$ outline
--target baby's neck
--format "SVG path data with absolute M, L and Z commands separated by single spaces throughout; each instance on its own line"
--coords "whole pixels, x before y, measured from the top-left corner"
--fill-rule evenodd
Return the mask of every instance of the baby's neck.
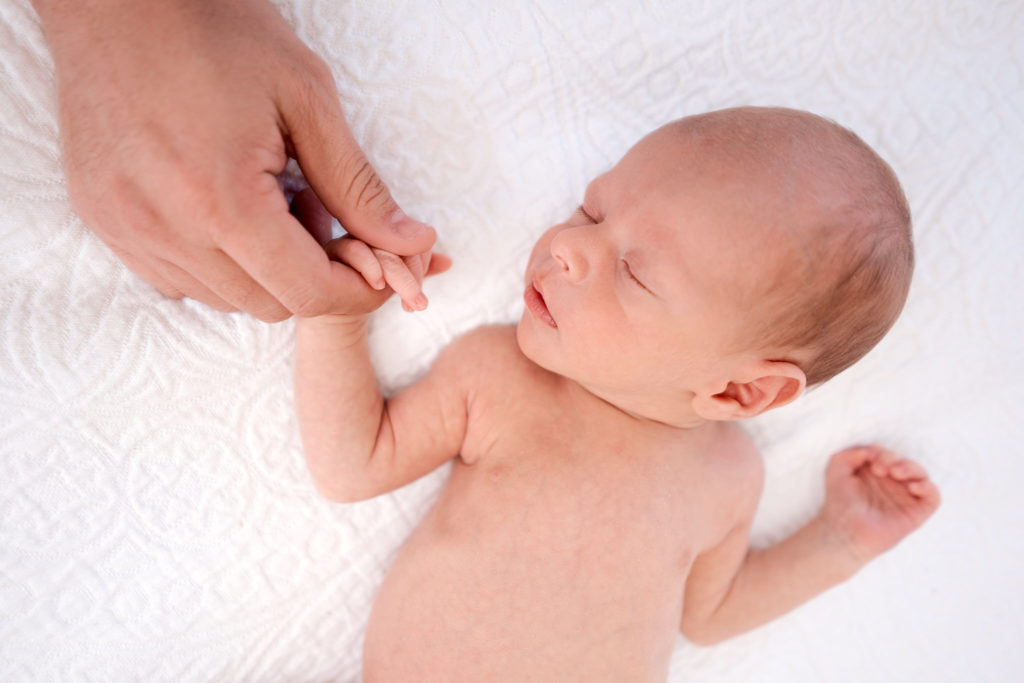
M 565 384 L 570 400 L 578 402 L 581 408 L 593 410 L 595 404 L 599 404 L 600 409 L 612 410 L 641 423 L 645 423 L 683 430 L 695 430 L 706 426 L 709 422 L 695 413 L 689 400 L 684 397 L 667 398 L 643 394 L 618 394 L 591 387 L 562 375 L 561 379 Z

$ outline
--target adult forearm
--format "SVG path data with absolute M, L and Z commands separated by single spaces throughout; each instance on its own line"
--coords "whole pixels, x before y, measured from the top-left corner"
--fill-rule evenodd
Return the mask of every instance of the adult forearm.
M 29 0 L 36 12 L 44 22 L 48 22 L 76 9 L 78 7 L 84 7 L 90 4 L 90 0 L 82 0 L 82 2 L 77 2 L 74 0 Z
M 331 500 L 350 500 L 358 498 L 366 467 L 375 450 L 384 411 L 384 402 L 370 361 L 365 332 L 366 319 L 352 321 L 324 317 L 297 320 L 295 371 L 295 400 L 301 435 L 308 466 L 318 490 Z
M 66 26 L 71 29 L 76 25 L 81 26 L 81 20 L 87 16 L 113 10 L 128 3 L 135 2 L 138 7 L 138 0 L 29 0 L 47 31 Z
M 760 626 L 790 611 L 821 593 L 853 576 L 864 565 L 855 559 L 820 519 L 816 518 L 788 538 L 766 549 L 751 549 L 721 604 L 710 616 L 698 623 L 684 624 L 684 635 L 700 644 L 713 644 Z

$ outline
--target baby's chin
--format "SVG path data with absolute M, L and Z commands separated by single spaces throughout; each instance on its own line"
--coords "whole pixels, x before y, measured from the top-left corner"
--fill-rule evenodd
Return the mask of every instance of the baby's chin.
M 527 319 L 530 314 L 529 311 L 524 309 L 516 326 L 516 342 L 520 352 L 530 360 L 536 362 L 531 356 L 527 348 L 525 348 L 528 344 L 524 345 L 525 327 L 528 323 Z
M 529 327 L 535 323 L 529 311 L 524 310 L 516 326 L 516 343 L 521 353 L 531 362 L 540 367 L 550 371 L 555 372 L 555 370 L 545 363 L 542 356 L 531 342 Z

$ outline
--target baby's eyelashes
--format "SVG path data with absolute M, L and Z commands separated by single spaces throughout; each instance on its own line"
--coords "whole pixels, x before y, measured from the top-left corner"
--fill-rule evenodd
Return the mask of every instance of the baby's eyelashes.
M 577 209 L 577 213 L 581 215 L 588 220 L 595 223 L 599 221 L 590 213 L 589 213 L 582 203 Z
M 627 260 L 625 258 L 619 259 L 626 275 L 631 281 L 646 291 L 650 292 L 647 286 L 636 277 Z

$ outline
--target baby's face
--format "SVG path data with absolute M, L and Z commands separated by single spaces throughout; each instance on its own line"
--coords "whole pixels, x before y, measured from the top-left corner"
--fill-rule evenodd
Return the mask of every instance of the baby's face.
M 602 398 L 643 413 L 650 402 L 686 400 L 687 395 L 717 381 L 725 365 L 735 361 L 743 319 L 758 281 L 758 262 L 771 254 L 771 240 L 757 228 L 763 215 L 768 190 L 729 160 L 694 154 L 695 148 L 681 135 L 661 129 L 641 141 L 610 171 L 598 177 L 587 188 L 583 204 L 565 222 L 549 229 L 535 245 L 526 269 L 525 311 L 516 330 L 520 347 L 536 364 L 575 380 Z

